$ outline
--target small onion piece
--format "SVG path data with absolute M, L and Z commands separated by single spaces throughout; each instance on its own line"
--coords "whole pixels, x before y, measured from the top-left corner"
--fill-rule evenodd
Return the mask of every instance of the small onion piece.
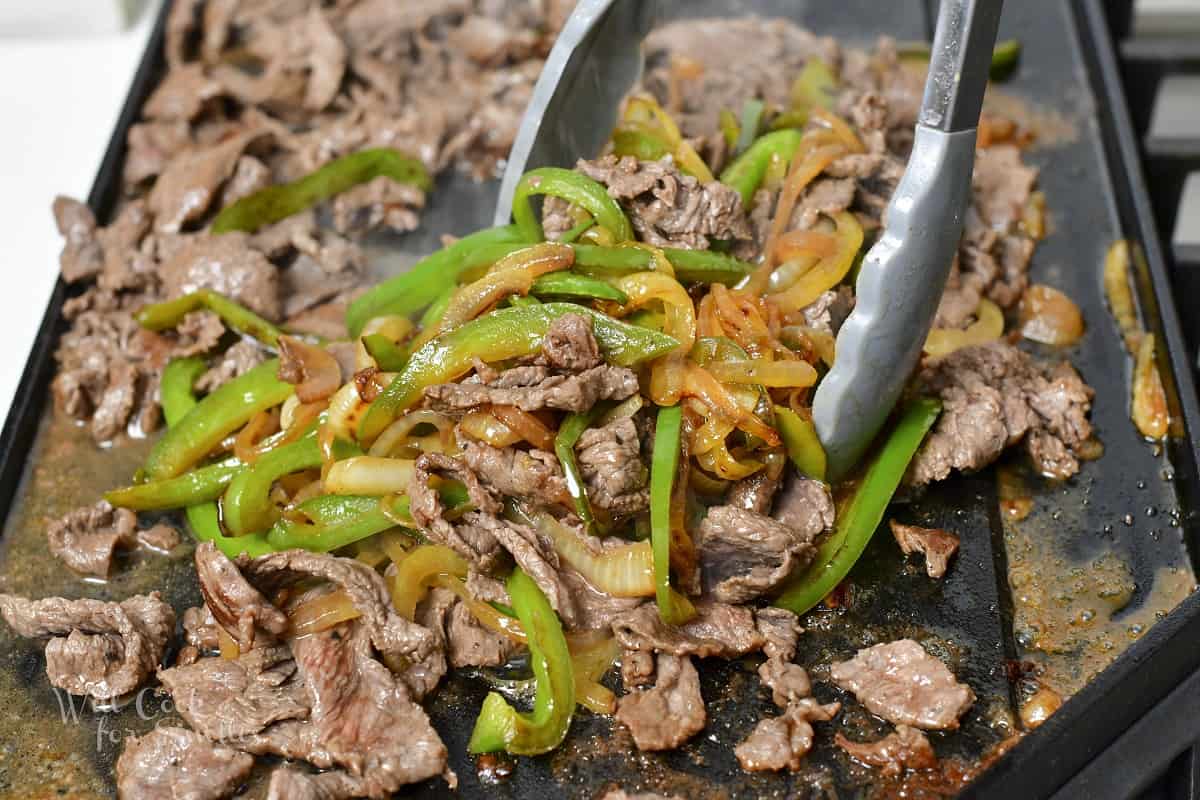
M 707 366 L 708 371 L 719 381 L 726 383 L 762 385 L 771 388 L 805 387 L 815 385 L 817 378 L 816 370 L 806 361 L 778 361 L 752 360 L 750 361 L 714 361 Z
M 369 407 L 360 397 L 356 386 L 352 381 L 340 388 L 330 400 L 328 417 L 322 431 L 322 441 L 328 439 L 330 443 L 335 439 L 353 440 L 359 423 Z
M 1027 289 L 1020 301 L 1020 331 L 1024 338 L 1045 344 L 1057 346 L 1067 346 L 1076 343 L 1084 333 L 1084 322 L 1079 307 L 1066 295 L 1057 289 L 1041 284 L 1034 284 Z
M 646 402 L 639 392 L 631 396 L 603 414 L 596 423 L 595 427 L 602 427 L 620 420 L 633 417 L 645 406 Z
M 344 590 L 339 589 L 334 591 L 301 601 L 290 608 L 287 615 L 289 620 L 289 633 L 295 637 L 313 634 L 331 628 L 339 623 L 360 617 L 361 613 Z
M 1130 283 L 1129 271 L 1131 256 L 1128 240 L 1121 239 L 1113 243 L 1107 252 L 1104 264 L 1103 279 L 1105 291 L 1113 316 L 1124 339 L 1127 348 L 1132 355 L 1137 353 L 1143 332 L 1138 320 Z
M 501 259 L 480 279 L 463 287 L 454 295 L 438 327 L 441 332 L 448 331 L 474 318 L 506 297 L 514 294 L 527 295 L 535 278 L 548 273 L 569 268 L 574 263 L 574 250 L 568 245 L 555 242 L 543 242 L 514 252 Z
M 533 414 L 515 406 L 496 405 L 491 407 L 490 413 L 506 427 L 536 448 L 547 451 L 554 451 L 555 433 Z
M 460 429 L 465 433 L 473 438 L 498 448 L 504 448 L 522 441 L 522 437 L 506 426 L 490 412 L 481 410 L 474 410 L 464 416 L 460 423 Z
M 621 278 L 616 285 L 629 299 L 623 310 L 625 314 L 656 301 L 661 302 L 665 316 L 664 331 L 681 343 L 678 348 L 655 360 L 651 366 L 650 397 L 660 405 L 675 405 L 684 389 L 684 360 L 696 340 L 697 324 L 694 303 L 684 287 L 670 275 L 659 272 L 639 272 Z
M 321 400 L 333 395 L 341 384 L 341 369 L 336 359 L 324 349 L 307 343 L 291 336 L 280 336 L 279 341 L 280 360 L 279 379 L 296 385 L 295 395 L 304 403 Z
M 324 478 L 324 485 L 327 492 L 333 494 L 379 496 L 406 491 L 414 473 L 414 464 L 413 460 L 365 456 L 356 456 L 333 462 Z
M 275 408 L 257 413 L 236 435 L 234 441 L 233 451 L 235 456 L 244 463 L 253 464 L 263 452 L 260 448 L 263 444 L 265 439 L 279 429 L 280 419 L 280 414 Z M 268 447 L 275 442 L 268 442 Z
M 647 597 L 655 594 L 652 550 L 649 540 L 599 549 L 599 551 L 579 533 L 543 511 L 527 516 L 532 519 L 538 531 L 552 541 L 559 556 L 598 590 L 615 597 Z
M 963 347 L 979 344 L 998 339 L 1003 335 L 1004 318 L 1003 313 L 997 305 L 990 300 L 982 299 L 976 312 L 977 320 L 965 329 L 943 328 L 935 328 L 928 334 L 924 348 L 925 353 L 932 357 L 941 357 Z
M 438 575 L 446 574 L 461 578 L 467 575 L 469 565 L 458 553 L 444 545 L 428 544 L 415 547 L 399 562 L 391 579 L 393 605 L 399 614 L 409 620 L 414 620 L 417 606 Z
M 406 413 L 388 426 L 372 444 L 368 452 L 369 456 L 384 457 L 388 456 L 409 437 L 414 429 L 423 424 L 431 425 L 438 430 L 444 444 L 452 443 L 454 423 L 449 417 L 429 409 L 418 409 Z
M 768 295 L 768 300 L 785 315 L 797 314 L 839 283 L 848 275 L 863 244 L 864 232 L 861 225 L 852 213 L 843 211 L 832 214 L 835 225 L 836 248 L 832 254 L 821 258 L 813 267 L 802 275 L 787 289 Z
M 595 642 L 579 643 L 571 642 L 571 648 L 577 703 L 598 714 L 611 714 L 615 711 L 616 699 L 612 691 L 600 684 L 600 680 L 613 666 L 617 658 L 621 653 L 621 648 L 613 636 L 607 635 Z
M 1169 412 L 1164 388 L 1155 357 L 1155 336 L 1148 333 L 1142 337 L 1137 353 L 1134 370 L 1131 416 L 1134 423 L 1140 433 L 1149 439 L 1158 440 L 1166 437 L 1169 427 Z

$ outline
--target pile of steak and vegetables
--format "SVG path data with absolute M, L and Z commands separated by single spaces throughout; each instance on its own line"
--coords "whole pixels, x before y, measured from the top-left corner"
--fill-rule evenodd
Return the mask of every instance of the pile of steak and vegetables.
M 1083 331 L 1077 307 L 1053 287 L 1029 284 L 1028 266 L 1045 224 L 1021 121 L 984 115 L 975 165 L 973 199 L 951 278 L 907 396 L 852 479 L 830 486 L 809 410 L 815 386 L 834 360 L 837 329 L 853 308 L 856 264 L 874 239 L 907 157 L 923 82 L 923 64 L 885 39 L 871 52 L 848 49 L 784 22 L 753 19 L 673 23 L 651 34 L 644 83 L 626 102 L 606 151 L 571 168 L 535 168 L 517 186 L 512 224 L 463 235 L 403 273 L 371 286 L 362 237 L 417 228 L 432 178 L 446 169 L 491 177 L 502 162 L 564 9 L 500 0 L 397 3 L 386 0 L 179 0 L 168 19 L 165 75 L 129 132 L 121 202 L 105 227 L 77 200 L 56 200 L 63 278 L 72 286 L 52 389 L 57 411 L 85 425 L 100 447 L 129 436 L 157 439 L 143 467 L 96 503 L 47 524 L 48 549 L 82 578 L 104 579 L 133 547 L 179 554 L 190 534 L 203 605 L 179 613 L 153 592 L 116 602 L 0 595 L 0 614 L 19 635 L 44 639 L 49 683 L 104 708 L 148 684 L 169 695 L 183 723 L 126 740 L 115 775 L 121 797 L 225 798 L 242 786 L 257 757 L 274 757 L 270 798 L 385 798 L 405 785 L 437 778 L 456 786 L 446 747 L 423 709 L 449 670 L 524 669 L 524 695 L 489 692 L 475 722 L 469 752 L 538 755 L 560 746 L 576 714 L 612 715 L 642 751 L 676 749 L 707 726 L 696 659 L 758 657 L 761 686 L 778 705 L 734 751 L 745 771 L 797 770 L 818 735 L 886 775 L 931 768 L 938 758 L 925 732 L 956 729 L 975 692 L 913 639 L 881 642 L 832 665 L 795 664 L 802 615 L 839 587 L 880 523 L 894 494 L 989 465 L 1007 448 L 1024 448 L 1038 473 L 1065 480 L 1097 451 L 1088 417 L 1093 392 L 1068 362 L 1031 357 L 1017 342 L 1071 345 Z M 879 741 L 851 741 L 838 730 L 840 704 L 813 699 L 807 666 L 895 728 Z M 954 569 L 955 533 L 893 524 L 896 546 L 922 560 L 931 581 Z M 138 520 L 178 509 L 177 525 Z

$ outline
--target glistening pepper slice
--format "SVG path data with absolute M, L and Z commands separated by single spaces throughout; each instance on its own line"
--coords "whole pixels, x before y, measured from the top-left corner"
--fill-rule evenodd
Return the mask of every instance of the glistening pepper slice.
M 668 624 L 681 624 L 695 614 L 691 604 L 683 595 L 674 591 L 670 584 L 670 546 L 672 535 L 671 505 L 675 480 L 678 470 L 682 428 L 682 408 L 677 405 L 659 409 L 657 417 L 651 465 L 650 490 L 650 514 L 656 597 L 661 618 Z
M 610 301 L 623 305 L 629 301 L 627 295 L 619 289 L 602 280 L 570 271 L 547 273 L 535 279 L 529 293 L 541 297 L 552 297 L 588 300 L 594 299 Z
M 164 434 L 151 451 L 144 468 L 146 476 L 154 481 L 178 476 L 201 460 L 219 444 L 223 438 L 243 426 L 256 414 L 281 403 L 294 392 L 294 386 L 276 378 L 279 361 L 273 358 L 221 386 L 202 400 Z
M 802 475 L 818 480 L 825 481 L 827 457 L 818 437 L 813 422 L 802 417 L 790 408 L 776 405 L 774 411 L 776 425 L 790 460 Z
M 549 195 L 558 197 L 581 207 L 593 215 L 598 225 L 608 230 L 618 242 L 634 239 L 632 227 L 623 210 L 600 183 L 576 171 L 557 167 L 543 167 L 526 172 L 515 189 L 513 200 L 513 218 L 522 238 L 527 241 L 536 242 L 544 240 L 544 231 L 533 210 L 530 199 L 533 195 Z
M 941 404 L 935 399 L 921 398 L 910 403 L 902 412 L 897 422 L 854 490 L 849 502 L 841 508 L 832 534 L 822 543 L 812 564 L 791 582 L 775 600 L 774 605 L 802 614 L 817 604 L 843 580 L 860 557 L 883 518 L 892 497 L 899 485 L 910 462 L 941 410 Z
M 573 500 L 578 515 L 590 532 L 594 532 L 595 521 L 586 492 L 584 481 L 574 450 L 576 444 L 583 433 L 606 408 L 599 405 L 584 413 L 571 413 L 561 422 L 554 444 L 554 449 L 563 469 L 567 489 Z
M 369 497 L 327 494 L 311 498 L 298 506 L 298 510 L 308 518 L 309 522 L 284 519 L 278 520 L 267 536 L 267 541 L 274 547 L 281 550 L 298 548 L 318 552 L 329 552 L 395 527 L 395 521 L 382 511 L 379 497 Z
M 776 157 L 786 164 L 790 162 L 800 143 L 802 134 L 797 130 L 789 128 L 766 134 L 756 140 L 721 173 L 720 181 L 736 190 L 741 196 L 745 207 L 749 208 L 755 192 L 761 186 L 771 160 Z
M 145 306 L 134 315 L 137 322 L 144 328 L 157 331 L 175 327 L 189 312 L 206 309 L 216 313 L 227 326 L 243 334 L 250 336 L 271 347 L 277 347 L 279 338 L 284 332 L 279 328 L 247 308 L 210 289 L 199 289 L 177 298 Z
M 538 755 L 557 747 L 565 738 L 575 707 L 575 686 L 573 664 L 561 623 L 545 596 L 533 581 L 521 569 L 516 569 L 507 582 L 507 589 L 514 609 L 528 639 L 529 658 L 536 680 L 536 692 L 533 711 L 529 714 L 518 713 L 499 693 L 491 692 L 486 697 L 468 745 L 469 752 L 482 753 L 503 750 L 515 755 Z
M 432 180 L 421 161 L 389 148 L 376 148 L 358 151 L 331 161 L 308 175 L 290 183 L 268 187 L 241 199 L 221 211 L 214 220 L 211 231 L 218 234 L 233 231 L 252 232 L 264 226 L 277 222 L 353 187 L 379 177 L 387 177 L 397 182 L 409 184 L 427 191 L 432 187 Z
M 370 318 L 387 314 L 410 316 L 441 298 L 450 294 L 463 270 L 471 264 L 470 257 L 477 249 L 492 245 L 514 245 L 523 241 L 515 226 L 502 226 L 475 232 L 424 258 L 407 271 L 376 285 L 350 304 L 346 313 L 346 326 L 352 337 L 360 334 L 365 324 Z
M 426 387 L 456 379 L 470 370 L 477 359 L 492 362 L 527 356 L 537 352 L 547 331 L 554 320 L 568 313 L 582 314 L 591 318 L 595 335 L 606 361 L 613 364 L 628 366 L 662 355 L 678 346 L 678 342 L 665 334 L 622 322 L 583 306 L 569 303 L 547 303 L 538 305 L 505 308 L 481 316 L 433 339 L 414 352 L 402 370 L 373 403 L 362 420 L 358 432 L 360 442 L 371 442 L 401 413 L 417 403 Z

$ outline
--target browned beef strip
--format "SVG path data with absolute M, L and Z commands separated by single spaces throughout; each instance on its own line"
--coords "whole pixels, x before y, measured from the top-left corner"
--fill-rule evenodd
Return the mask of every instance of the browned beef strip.
M 843 689 L 853 692 L 868 710 L 896 724 L 904 724 L 927 729 L 953 729 L 958 727 L 958 719 L 975 700 L 975 695 L 969 686 L 958 682 L 948 668 L 939 660 L 928 654 L 921 645 L 909 638 L 861 649 L 852 659 L 831 665 L 831 679 Z
M 134 186 L 161 173 L 169 161 L 193 145 L 188 123 L 180 120 L 137 123 L 131 126 L 127 135 L 127 150 L 123 170 L 123 179 L 127 186 Z
M 802 310 L 805 325 L 831 335 L 836 335 L 855 305 L 855 297 L 852 289 L 844 284 L 835 289 L 821 293 L 816 300 Z
M 333 204 L 334 226 L 339 233 L 360 235 L 383 227 L 401 233 L 415 229 L 419 222 L 418 212 L 425 205 L 425 193 L 417 187 L 395 181 L 387 177 L 381 176 L 342 193 L 336 197 Z
M 766 516 L 729 505 L 711 507 L 701 524 L 697 539 L 705 595 L 717 601 L 727 603 L 746 603 L 778 588 L 796 571 L 809 564 L 817 551 L 812 541 L 816 534 L 795 529 Z
M 163 79 L 143 104 L 142 113 L 149 120 L 177 120 L 190 121 L 200 113 L 205 103 L 221 94 L 221 85 L 209 78 L 203 65 L 195 63 L 180 66 L 167 72 Z
M 210 541 L 197 545 L 194 560 L 201 593 L 216 622 L 228 631 L 243 652 L 253 649 L 266 632 L 267 640 L 284 634 L 289 626 L 287 617 L 246 580 L 233 562 Z
M 762 685 L 771 691 L 772 700 L 778 707 L 785 708 L 790 704 L 811 694 L 811 684 L 807 672 L 802 666 L 775 658 L 769 658 L 759 667 L 758 672 Z
M 764 641 L 761 649 L 768 658 L 790 661 L 794 657 L 800 635 L 803 631 L 795 614 L 785 609 L 772 607 L 755 609 L 755 624 Z
M 510 638 L 482 626 L 467 607 L 452 591 L 434 586 L 416 608 L 415 621 L 434 632 L 449 657 L 450 666 L 456 668 L 478 666 L 502 666 L 518 647 Z
M 268 800 L 346 800 L 357 796 L 360 785 L 356 779 L 344 772 L 337 770 L 315 773 L 303 772 L 296 768 L 288 766 L 281 766 L 272 772 L 267 795 Z
M 692 249 L 709 249 L 709 237 L 722 240 L 748 240 L 753 235 L 737 191 L 717 181 L 701 184 L 695 177 L 680 173 L 669 156 L 660 161 L 641 161 L 631 156 L 619 158 L 610 154 L 594 161 L 579 160 L 576 169 L 606 186 L 610 195 L 623 203 L 640 238 L 656 246 Z
M 770 512 L 776 494 L 783 481 L 778 477 L 772 477 L 767 470 L 761 470 L 745 478 L 741 479 L 733 483 L 726 492 L 725 504 L 739 509 L 764 515 Z
M 249 247 L 247 236 L 237 232 L 218 235 L 200 235 L 192 238 L 177 252 L 162 264 L 160 274 L 168 296 L 175 297 L 203 288 L 212 289 L 246 306 L 269 320 L 278 320 L 281 316 L 278 269 L 259 252 Z
M 697 615 L 682 626 L 670 626 L 662 621 L 656 603 L 647 603 L 617 617 L 613 622 L 612 627 L 617 640 L 625 650 L 649 650 L 681 656 L 692 655 L 707 657 L 733 658 L 761 649 L 767 641 L 756 626 L 754 611 L 747 607 L 730 605 L 702 599 L 695 603 Z
M 703 729 L 706 721 L 706 713 L 700 690 L 699 676 L 689 657 L 659 654 L 657 658 L 656 682 L 653 688 L 634 691 L 620 698 L 615 716 L 617 720 L 628 727 L 639 750 L 667 750 L 676 748 Z
M 559 574 L 561 564 L 551 541 L 530 526 L 513 523 L 493 516 L 477 514 L 471 523 L 479 529 L 488 532 L 511 556 L 513 560 L 540 588 L 565 625 L 570 628 L 575 626 L 579 618 L 570 590 Z
M 743 769 L 749 771 L 778 771 L 786 768 L 794 771 L 800 768 L 803 758 L 811 748 L 814 734 L 811 721 L 830 721 L 840 710 L 839 702 L 823 705 L 811 698 L 805 698 L 790 704 L 781 715 L 761 720 L 750 735 L 735 747 L 735 754 Z
M 303 720 L 309 716 L 311 700 L 287 646 L 264 646 L 243 653 L 236 660 L 209 656 L 189 665 L 178 666 L 160 671 L 158 677 L 164 688 L 170 695 L 177 711 L 192 728 L 213 740 L 240 743 L 246 737 L 258 734 L 273 724 L 283 720 Z
M 1087 417 L 1093 392 L 1066 361 L 1054 364 L 1039 361 L 1005 342 L 995 342 L 959 349 L 923 368 L 918 383 L 941 398 L 944 410 L 911 465 L 907 480 L 917 485 L 944 478 L 954 469 L 969 471 L 984 467 L 996 458 L 1004 448 L 1023 440 L 1040 473 L 1062 479 L 1079 472 L 1078 449 L 1093 433 Z
M 562 564 L 558 572 L 559 582 L 566 587 L 575 611 L 574 630 L 602 630 L 611 628 L 614 619 L 640 605 L 645 599 L 638 597 L 615 597 L 595 588 L 581 575 L 566 564 Z M 628 541 L 613 538 L 612 544 L 618 546 L 627 545 Z
M 479 518 L 498 514 L 502 507 L 461 459 L 439 454 L 427 453 L 416 458 L 413 477 L 407 492 L 410 499 L 410 512 L 416 525 L 434 541 L 451 547 L 485 572 L 490 572 L 500 562 L 503 550 L 488 530 L 478 524 Z M 446 520 L 438 492 L 429 485 L 429 478 L 434 474 L 452 477 L 465 483 L 471 503 L 478 510 L 464 515 L 460 521 L 453 523 Z
M 303 759 L 322 769 L 341 768 L 351 783 L 346 784 L 353 797 L 387 798 L 402 786 L 438 776 L 447 771 L 447 750 L 419 705 L 413 700 L 403 681 L 372 657 L 372 638 L 366 625 L 356 620 L 291 641 L 299 676 L 311 700 L 311 713 L 307 719 L 282 720 L 238 741 L 245 750 L 257 754 L 275 754 L 294 759 Z
M 193 311 L 185 315 L 175 330 L 180 340 L 175 352 L 178 357 L 188 357 L 207 353 L 216 348 L 225 332 L 225 328 L 219 316 L 210 311 Z
M 259 590 L 270 595 L 280 588 L 313 578 L 326 580 L 344 591 L 360 614 L 359 624 L 384 659 L 398 667 L 407 665 L 403 675 L 414 695 L 420 697 L 433 689 L 444 673 L 445 665 L 433 633 L 396 613 L 386 584 L 379 574 L 359 560 L 300 550 L 286 550 L 252 559 L 240 558 L 238 564 L 245 578 Z
M 917 551 L 925 556 L 927 574 L 933 578 L 940 578 L 945 574 L 950 560 L 959 548 L 959 536 L 947 530 L 926 528 L 899 523 L 891 519 L 889 523 L 896 542 L 907 556 Z
M 137 523 L 136 514 L 128 509 L 117 509 L 102 500 L 92 505 L 80 508 L 49 524 L 47 528 L 47 538 L 50 551 L 76 573 L 108 577 L 116 547 L 133 547 L 137 542 L 135 531 Z
M 253 765 L 253 756 L 215 743 L 204 737 L 184 728 L 170 726 L 155 728 L 143 737 L 128 737 L 116 765 L 117 796 L 125 800 L 138 800 L 142 798 L 170 798 L 174 800 L 218 800 L 232 795 L 248 776 Z
M 639 391 L 636 374 L 628 368 L 603 364 L 576 374 L 554 374 L 546 367 L 534 365 L 516 367 L 503 372 L 495 380 L 485 384 L 470 382 L 438 384 L 425 388 L 424 396 L 429 406 L 442 412 L 459 413 L 487 404 L 516 406 L 529 412 L 545 408 L 583 413 L 602 400 L 624 400 Z
M 60 598 L 31 600 L 0 593 L 0 614 L 18 635 L 30 638 L 51 637 L 45 652 L 47 673 L 51 684 L 74 695 L 86 695 L 101 701 L 110 701 L 134 691 L 153 673 L 161 659 L 175 627 L 175 613 L 156 593 L 137 595 L 118 603 L 87 599 L 71 600 Z
M 994 229 L 1006 230 L 1018 222 L 1033 190 L 1037 177 L 1037 169 L 1024 164 L 1019 150 L 1015 145 L 1001 144 L 979 149 L 975 161 L 972 181 L 974 201 L 985 224 Z
M 623 686 L 627 692 L 634 688 L 650 684 L 654 675 L 655 667 L 655 655 L 653 651 L 647 650 L 627 650 L 622 654 L 621 663 L 621 673 Z
M 482 483 L 497 494 L 530 500 L 543 505 L 555 505 L 561 503 L 568 497 L 561 468 L 554 454 L 535 449 L 526 451 L 513 447 L 497 448 L 482 442 L 466 439 L 461 442 L 463 459 L 469 469 L 476 473 Z
M 577 462 L 585 482 L 588 499 L 591 504 L 606 511 L 612 516 L 618 518 L 634 515 L 649 508 L 648 470 L 641 457 L 639 433 L 633 419 L 626 416 L 604 426 L 585 430 L 576 444 Z
M 542 357 L 549 366 L 555 369 L 573 372 L 581 372 L 600 365 L 603 361 L 597 341 L 594 336 L 592 319 L 583 315 L 571 313 L 563 315 L 552 322 L 543 338 L 542 347 Z
M 187 608 L 183 614 L 182 618 L 185 640 L 189 645 L 208 653 L 215 652 L 219 647 L 219 633 L 216 621 L 207 605 Z
M 180 532 L 173 526 L 166 523 L 158 523 L 148 529 L 137 531 L 136 537 L 139 544 L 151 549 L 165 553 L 169 552 L 179 545 L 181 541 Z
M 876 742 L 852 742 L 840 732 L 835 734 L 835 743 L 854 759 L 864 764 L 879 767 L 884 775 L 901 775 L 905 769 L 919 770 L 931 768 L 936 765 L 937 760 L 933 749 L 924 733 L 917 729 L 906 725 L 897 725 L 896 730 Z
M 824 531 L 833 527 L 835 520 L 835 509 L 828 486 L 820 481 L 793 474 L 786 481 L 782 492 L 777 497 L 771 517 L 795 531 L 799 536 L 813 539 Z
M 87 205 L 71 198 L 59 195 L 54 199 L 53 211 L 57 227 L 64 240 L 63 248 L 60 257 L 60 268 L 64 282 L 72 283 L 97 276 L 104 265 L 104 253 L 96 237 L 97 227 L 95 216 Z
M 266 354 L 262 347 L 252 340 L 244 339 L 237 342 L 222 354 L 217 362 L 196 381 L 195 388 L 200 391 L 211 392 L 233 379 L 240 376 L 261 363 L 266 359 Z
M 233 173 L 239 159 L 250 144 L 264 136 L 266 129 L 252 128 L 211 146 L 188 149 L 170 161 L 157 178 L 148 196 L 149 207 L 153 213 L 156 230 L 165 233 L 179 233 L 184 225 L 202 216 L 217 197 L 221 186 Z
M 273 184 L 271 170 L 262 161 L 252 156 L 244 155 L 239 158 L 233 174 L 221 190 L 219 201 L 220 207 L 224 208 Z

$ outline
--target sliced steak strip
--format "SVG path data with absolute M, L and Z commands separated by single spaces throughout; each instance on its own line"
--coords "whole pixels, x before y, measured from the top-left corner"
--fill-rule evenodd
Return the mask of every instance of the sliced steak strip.
M 213 740 L 240 743 L 244 738 L 258 734 L 275 722 L 308 718 L 311 701 L 288 648 L 281 645 L 262 647 L 242 654 L 236 659 L 213 657 L 203 658 L 193 664 L 173 667 L 159 672 L 159 680 L 171 696 L 177 711 L 192 728 Z
M 816 552 L 813 542 L 814 533 L 794 529 L 767 516 L 730 505 L 711 507 L 700 526 L 697 544 L 700 556 L 701 574 L 705 595 L 719 602 L 732 603 L 745 603 L 778 589 L 790 576 L 810 563 Z
M 219 360 L 196 381 L 195 388 L 200 391 L 211 392 L 233 379 L 247 372 L 260 364 L 266 359 L 265 352 L 255 341 L 244 339 L 234 344 L 220 356 Z
M 64 242 L 60 257 L 60 268 L 64 282 L 71 283 L 94 277 L 99 274 L 104 265 L 104 252 L 97 238 L 97 223 L 94 215 L 87 205 L 71 198 L 60 195 L 54 199 L 53 212 L 59 233 L 63 236 Z
M 918 383 L 941 398 L 943 410 L 935 426 L 916 455 L 908 473 L 908 480 L 916 486 L 945 478 L 953 470 L 970 471 L 982 468 L 998 457 L 1004 448 L 1023 440 L 1039 472 L 1055 478 L 1066 478 L 1079 471 L 1078 450 L 1093 434 L 1087 416 L 1094 393 L 1067 362 L 1052 364 L 1041 362 L 1003 341 L 959 349 L 923 368 Z
M 832 528 L 835 521 L 835 509 L 828 486 L 820 481 L 793 474 L 786 481 L 782 491 L 777 497 L 771 516 L 777 521 L 789 527 L 801 538 L 811 541 L 824 531 Z
M 555 455 L 541 450 L 521 450 L 514 447 L 497 448 L 480 441 L 465 439 L 461 442 L 463 459 L 468 468 L 476 474 L 485 486 L 500 495 L 533 500 L 542 505 L 556 505 L 568 498 L 561 468 Z
M 336 770 L 318 773 L 303 772 L 296 768 L 288 766 L 281 766 L 272 773 L 267 794 L 268 800 L 346 800 L 359 796 L 360 782 L 345 772 Z
M 76 573 L 107 577 L 110 571 L 113 557 L 117 547 L 133 547 L 137 542 L 136 532 L 137 518 L 133 511 L 115 508 L 102 499 L 95 504 L 78 509 L 51 523 L 47 529 L 47 539 L 50 551 Z
M 905 769 L 927 769 L 936 765 L 937 761 L 933 748 L 924 733 L 917 729 L 906 725 L 897 725 L 896 730 L 880 740 L 873 742 L 851 742 L 841 732 L 835 733 L 835 743 L 855 760 L 867 765 L 879 767 L 884 775 L 901 775 Z
M 253 756 L 213 742 L 201 735 L 179 727 L 158 727 L 142 737 L 129 737 L 116 764 L 118 797 L 124 800 L 138 800 L 142 798 L 170 798 L 174 800 L 218 800 L 232 795 L 248 776 L 253 766 Z
M 840 710 L 839 702 L 823 705 L 811 697 L 793 702 L 780 716 L 761 720 L 750 735 L 735 747 L 735 754 L 743 769 L 749 771 L 776 771 L 784 769 L 798 770 L 804 757 L 812 747 L 814 733 L 811 721 L 830 721 Z
M 778 707 L 785 708 L 793 702 L 811 695 L 811 683 L 807 672 L 802 666 L 775 658 L 769 658 L 757 670 L 763 686 L 771 691 L 772 700 Z
M 175 297 L 203 288 L 211 289 L 249 308 L 269 320 L 278 321 L 281 317 L 278 269 L 261 253 L 251 248 L 245 234 L 234 232 L 214 236 L 203 234 L 192 237 L 176 252 L 162 263 L 159 273 L 168 296 Z
M 889 524 L 894 537 L 902 552 L 907 555 L 918 552 L 925 556 L 927 574 L 932 578 L 940 578 L 945 574 L 950 560 L 959 548 L 959 537 L 950 531 L 902 524 L 890 519 Z
M 653 688 L 634 691 L 621 698 L 615 715 L 617 720 L 628 727 L 639 750 L 668 750 L 676 748 L 703 729 L 706 721 L 706 713 L 700 690 L 699 676 L 689 657 L 658 654 L 657 659 L 657 678 Z
M 975 695 L 969 686 L 958 682 L 950 671 L 940 660 L 929 655 L 921 645 L 909 638 L 862 649 L 852 659 L 831 665 L 831 678 L 838 686 L 853 693 L 869 711 L 892 722 L 927 729 L 953 729 L 958 727 L 958 719 L 975 700 Z
M 163 233 L 179 233 L 184 225 L 202 216 L 217 197 L 220 187 L 233 173 L 238 161 L 248 146 L 266 133 L 265 129 L 253 129 L 233 136 L 219 143 L 206 147 L 189 149 L 169 161 L 154 183 L 148 198 L 150 208 L 154 215 L 156 229 Z
M 592 319 L 581 314 L 566 314 L 552 321 L 543 339 L 542 346 L 542 358 L 551 367 L 562 371 L 581 372 L 603 364 L 598 342 L 594 337 Z
M 577 412 L 587 411 L 602 400 L 624 400 L 639 391 L 636 374 L 628 368 L 602 364 L 579 373 L 555 374 L 549 368 L 538 365 L 521 366 L 507 370 L 488 383 L 463 382 L 432 385 L 424 390 L 424 397 L 431 408 L 448 413 L 461 413 L 487 404 L 516 406 L 526 411 L 549 409 Z
M 659 247 L 674 247 L 690 249 L 709 249 L 709 237 L 723 240 L 750 239 L 752 234 L 739 193 L 718 181 L 702 184 L 694 177 L 680 173 L 669 156 L 658 161 L 640 161 L 632 156 L 619 157 L 608 155 L 594 161 L 579 160 L 576 169 L 607 187 L 609 195 L 620 201 L 629 214 L 634 228 L 643 240 Z
M 779 478 L 771 477 L 766 470 L 761 470 L 748 477 L 738 480 L 730 486 L 725 498 L 726 505 L 764 515 L 769 514 L 776 495 L 782 482 Z
M 641 458 L 638 430 L 632 418 L 626 417 L 612 422 L 602 427 L 585 430 L 576 444 L 577 461 L 585 482 L 589 502 L 595 507 L 603 509 L 616 518 L 632 516 L 649 508 L 648 470 Z
M 260 629 L 268 634 L 268 639 L 283 635 L 289 626 L 287 617 L 246 580 L 233 562 L 211 542 L 204 542 L 196 547 L 194 560 L 201 591 L 207 606 L 217 623 L 233 636 L 242 652 L 255 648 L 257 638 L 261 638 Z
M 415 229 L 419 223 L 418 211 L 425 205 L 425 193 L 417 187 L 395 181 L 384 175 L 339 194 L 333 201 L 334 226 L 339 233 L 360 235 L 384 227 L 398 233 L 406 232 Z
M 683 656 L 734 658 L 761 649 L 767 640 L 757 628 L 753 609 L 705 600 L 700 600 L 694 604 L 698 615 L 681 626 L 672 626 L 662 622 L 656 603 L 647 603 L 615 618 L 611 626 L 617 639 L 624 650 L 644 650 Z
M 47 673 L 51 684 L 72 694 L 89 696 L 100 701 L 114 700 L 136 689 L 156 670 L 175 628 L 175 613 L 156 593 L 137 595 L 119 603 L 87 599 L 71 600 L 60 598 L 31 600 L 0 593 L 0 614 L 18 635 L 31 638 L 51 637 L 45 652 Z
M 755 621 L 757 629 L 764 639 L 762 650 L 768 658 L 789 661 L 794 657 L 800 635 L 803 631 L 798 618 L 793 612 L 780 608 L 766 607 L 755 610 Z

